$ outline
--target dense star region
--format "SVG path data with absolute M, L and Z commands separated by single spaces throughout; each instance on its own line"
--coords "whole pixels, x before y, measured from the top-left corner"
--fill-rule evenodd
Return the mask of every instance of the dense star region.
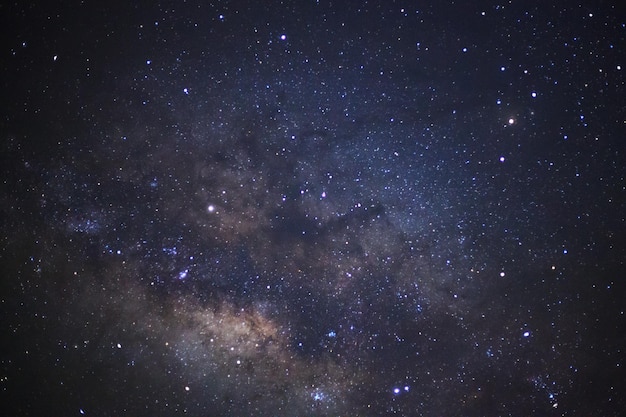
M 0 415 L 15 416 L 385 416 L 619 416 L 626 408 L 625 367 L 626 107 L 626 14 L 618 2 L 459 2 L 201 1 L 47 3 L 2 5 L 2 86 L 0 214 L 0 316 L 3 322 L 0 349 Z

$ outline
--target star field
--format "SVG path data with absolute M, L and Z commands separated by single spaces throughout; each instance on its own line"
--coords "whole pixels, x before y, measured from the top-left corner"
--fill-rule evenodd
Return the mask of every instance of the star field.
M 484 4 L 308 1 L 292 2 L 135 2 L 1 5 L 5 33 L 0 68 L 3 76 L 0 205 L 0 313 L 3 318 L 0 364 L 0 415 L 170 416 L 437 416 L 618 416 L 626 406 L 624 380 L 626 190 L 624 49 L 626 45 L 626 16 L 623 7 L 607 2 L 536 4 L 518 1 Z

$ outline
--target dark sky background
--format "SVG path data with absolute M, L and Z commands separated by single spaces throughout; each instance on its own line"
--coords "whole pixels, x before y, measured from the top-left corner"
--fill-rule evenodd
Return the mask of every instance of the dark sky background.
M 85 1 L 0 4 L 1 43 L 0 198 L 0 415 L 13 416 L 619 416 L 626 407 L 626 98 L 626 12 L 621 2 L 447 1 Z

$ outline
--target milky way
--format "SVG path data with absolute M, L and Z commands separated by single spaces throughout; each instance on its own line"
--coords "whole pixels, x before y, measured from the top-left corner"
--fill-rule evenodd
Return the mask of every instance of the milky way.
M 2 188 L 0 194 L 3 334 L 0 367 L 2 415 L 378 416 L 382 415 L 557 416 L 618 415 L 624 408 L 623 364 L 625 317 L 622 303 L 626 198 L 624 145 L 624 18 L 613 6 L 528 6 L 524 4 L 410 6 L 384 2 L 349 6 L 322 1 L 287 4 L 232 2 L 56 7 L 47 5 L 5 7 L 8 41 L 3 48 Z

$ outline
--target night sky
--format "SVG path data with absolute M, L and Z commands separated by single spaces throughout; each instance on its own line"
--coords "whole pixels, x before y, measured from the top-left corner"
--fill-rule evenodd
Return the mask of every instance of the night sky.
M 626 410 L 626 10 L 619 2 L 450 1 L 86 1 L 2 3 L 0 158 L 0 416 L 619 416 Z

